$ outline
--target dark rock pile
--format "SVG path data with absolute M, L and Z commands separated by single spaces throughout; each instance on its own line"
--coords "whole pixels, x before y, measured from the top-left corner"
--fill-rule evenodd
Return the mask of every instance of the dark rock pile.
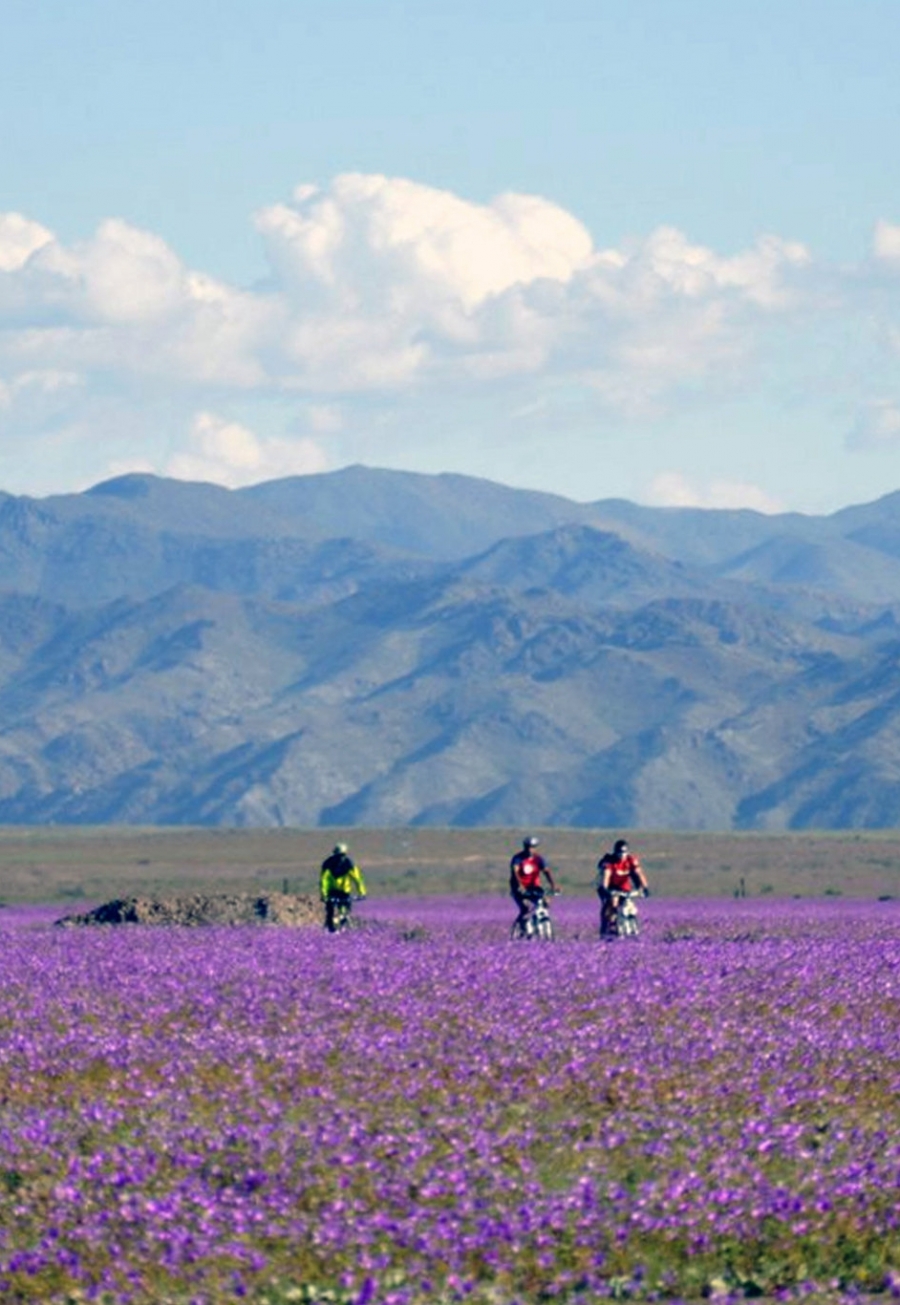
M 276 925 L 295 927 L 322 926 L 322 907 L 313 897 L 272 892 L 268 893 L 192 894 L 160 898 L 137 896 L 113 900 L 85 913 L 66 916 L 55 922 L 62 927 L 83 927 L 127 924 L 193 927 L 205 926 Z

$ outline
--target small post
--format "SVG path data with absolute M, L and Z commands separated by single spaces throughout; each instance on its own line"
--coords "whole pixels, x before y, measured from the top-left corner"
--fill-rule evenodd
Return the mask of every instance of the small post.
M 283 893 L 288 896 L 289 890 L 289 881 L 286 876 L 283 880 Z

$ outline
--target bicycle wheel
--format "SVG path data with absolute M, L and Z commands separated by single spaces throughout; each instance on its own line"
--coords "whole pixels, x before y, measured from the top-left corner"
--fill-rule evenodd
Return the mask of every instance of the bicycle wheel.
M 620 914 L 620 932 L 623 936 L 636 937 L 639 932 L 639 924 L 637 912 L 632 901 L 623 902 L 623 908 Z
M 554 936 L 552 920 L 548 917 L 539 922 L 537 927 L 538 931 L 538 937 L 544 941 L 552 941 Z

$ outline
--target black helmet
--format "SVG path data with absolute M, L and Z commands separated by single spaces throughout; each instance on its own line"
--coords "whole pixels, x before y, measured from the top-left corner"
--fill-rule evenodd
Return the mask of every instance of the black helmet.
M 539 846 L 540 840 L 534 836 L 527 836 L 523 841 L 523 847 L 528 848 L 533 848 Z
M 613 850 L 615 855 L 620 855 L 626 853 L 628 850 L 628 844 L 624 839 L 620 839 L 615 842 Z

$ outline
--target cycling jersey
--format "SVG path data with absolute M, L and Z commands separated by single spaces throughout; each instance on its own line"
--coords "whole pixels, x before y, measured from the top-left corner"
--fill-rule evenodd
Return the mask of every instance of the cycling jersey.
M 521 851 L 512 857 L 510 869 L 511 873 L 510 887 L 514 891 L 524 892 L 541 887 L 541 875 L 546 872 L 546 865 L 544 859 L 538 853 Z
M 333 854 L 322 864 L 320 880 L 320 896 L 324 902 L 332 893 L 353 894 L 363 897 L 367 894 L 361 871 L 346 854 Z
M 602 886 L 605 870 L 609 872 L 608 886 L 610 890 L 621 891 L 627 891 L 640 888 L 642 884 L 642 875 L 640 863 L 637 857 L 629 853 L 620 859 L 609 853 L 602 857 L 598 864 L 599 882 Z

